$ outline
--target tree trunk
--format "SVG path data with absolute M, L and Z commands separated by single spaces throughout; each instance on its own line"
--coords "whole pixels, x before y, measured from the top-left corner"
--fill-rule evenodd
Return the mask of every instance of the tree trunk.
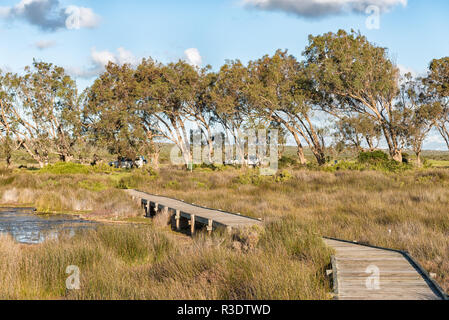
M 6 165 L 8 169 L 11 165 L 11 158 L 12 158 L 10 154 L 9 153 L 6 157 Z
M 302 146 L 298 146 L 297 154 L 300 162 L 302 166 L 307 164 L 307 159 L 305 158 L 304 151 Z
M 208 141 L 208 148 L 209 146 L 208 159 L 210 164 L 213 164 L 214 162 L 213 157 L 214 159 L 214 151 L 213 142 L 211 138 L 209 136 Z
M 416 151 L 415 153 L 417 157 L 417 165 L 420 169 L 422 166 L 421 155 L 421 151 Z
M 159 168 L 159 152 L 154 152 L 151 156 L 151 164 L 154 169 L 158 170 Z
M 439 131 L 444 139 L 447 145 L 447 146 L 449 150 L 449 131 L 445 125 L 443 124 L 439 124 L 437 127 Z
M 375 151 L 374 144 L 372 138 L 368 136 L 365 137 L 368 147 L 369 147 L 369 151 L 371 152 Z
M 297 154 L 301 165 L 305 165 L 307 164 L 307 160 L 305 157 L 304 153 L 304 149 L 302 145 L 301 141 L 298 134 L 292 130 L 289 129 L 289 130 L 293 135 L 294 138 L 297 145 Z
M 194 164 L 193 163 L 191 155 L 190 150 L 182 150 L 183 159 L 184 159 L 186 166 L 187 170 L 192 169 L 194 169 L 190 166 Z
M 390 155 L 392 156 L 393 160 L 399 163 L 402 163 L 403 159 L 402 154 L 402 150 L 396 149 L 394 149 L 390 151 Z
M 319 166 L 322 166 L 326 164 L 326 161 L 324 153 L 320 150 L 316 150 L 312 149 L 312 151 L 317 161 Z

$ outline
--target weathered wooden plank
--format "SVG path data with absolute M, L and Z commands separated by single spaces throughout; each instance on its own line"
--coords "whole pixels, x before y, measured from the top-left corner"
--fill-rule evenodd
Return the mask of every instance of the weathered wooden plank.
M 364 246 L 354 243 L 345 242 L 325 239 L 325 243 L 334 249 L 336 253 L 333 259 L 336 287 L 338 288 L 337 297 L 340 300 L 440 300 L 441 298 L 434 292 L 418 270 L 401 254 L 397 252 Z

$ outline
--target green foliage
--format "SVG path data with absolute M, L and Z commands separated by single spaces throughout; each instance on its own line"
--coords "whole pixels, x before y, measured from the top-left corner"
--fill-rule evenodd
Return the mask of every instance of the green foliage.
M 384 152 L 380 150 L 376 150 L 378 151 L 368 152 L 361 152 L 358 157 L 358 161 L 363 164 L 375 164 L 389 161 L 389 156 Z
M 41 173 L 45 173 L 61 175 L 76 174 L 89 174 L 91 171 L 90 167 L 83 165 L 75 163 L 67 162 L 59 162 L 53 165 L 49 165 L 43 168 L 38 172 Z
M 146 181 L 146 177 L 142 175 L 138 174 L 131 174 L 121 178 L 116 185 L 117 188 L 122 189 L 136 189 Z
M 449 173 L 448 171 L 439 169 L 441 170 L 427 170 L 422 172 L 418 172 L 416 175 L 416 179 L 421 182 L 428 181 L 434 183 L 440 183 L 445 181 L 449 181 Z
M 108 187 L 103 183 L 99 181 L 85 180 L 78 182 L 79 187 L 90 191 L 99 192 L 106 190 Z
M 15 181 L 15 177 L 14 176 L 10 176 L 12 177 L 0 178 L 0 186 L 6 186 L 10 185 Z
M 204 189 L 208 189 L 208 187 L 205 183 L 201 182 L 198 181 L 196 184 L 197 188 Z
M 109 174 L 115 172 L 119 171 L 118 170 L 104 163 L 102 163 L 91 167 L 91 171 L 94 173 L 102 173 Z
M 116 185 L 117 188 L 122 189 L 138 189 L 142 185 L 150 180 L 157 179 L 158 173 L 154 169 L 149 166 L 144 167 L 139 169 L 134 170 L 120 178 Z
M 293 157 L 284 155 L 279 159 L 279 163 L 278 164 L 280 169 L 297 166 L 299 164 L 298 160 Z
M 309 44 L 304 53 L 309 73 L 319 92 L 325 92 L 323 104 L 324 109 L 334 112 L 358 113 L 371 118 L 374 114 L 375 118 L 371 120 L 388 129 L 390 133 L 383 135 L 391 149 L 392 154 L 399 155 L 400 150 L 399 143 L 402 132 L 401 124 L 403 109 L 400 105 L 395 105 L 395 100 L 398 94 L 398 80 L 399 70 L 389 58 L 387 49 L 373 44 L 364 36 L 354 31 L 348 33 L 342 29 L 335 33 L 330 32 L 322 35 L 309 37 Z M 326 100 L 329 95 L 334 97 L 331 104 Z
M 179 190 L 181 187 L 180 183 L 178 181 L 174 180 L 173 180 L 171 181 L 170 181 L 164 185 L 165 188 Z
M 73 156 L 73 147 L 81 135 L 80 131 L 81 114 L 75 81 L 69 76 L 63 68 L 47 63 L 34 61 L 31 67 L 27 66 L 22 75 L 8 73 L 5 77 L 0 76 L 0 94 L 1 100 L 7 102 L 1 105 L 2 113 L 2 125 L 7 128 L 8 136 L 11 135 L 11 139 L 18 141 L 20 136 L 20 143 L 34 160 L 38 162 L 41 167 L 48 163 L 50 154 L 57 153 L 63 161 Z M 5 96 L 1 92 L 5 90 Z
M 155 169 L 148 165 L 134 171 L 134 172 L 141 175 L 146 176 L 150 176 L 153 178 L 157 178 L 159 174 L 158 173 Z
M 267 177 L 265 176 L 261 176 L 258 170 L 252 170 L 240 175 L 234 179 L 234 183 L 244 185 L 251 185 L 258 186 L 263 183 L 267 181 Z
M 278 172 L 276 176 L 275 177 L 275 181 L 278 182 L 285 182 L 291 180 L 293 177 L 291 173 L 287 170 L 283 170 L 279 172 Z
M 272 182 L 280 183 L 289 181 L 293 176 L 288 170 L 284 170 L 280 171 L 275 175 L 269 176 L 265 176 L 261 175 L 259 170 L 254 170 L 248 171 L 238 176 L 234 179 L 234 183 L 244 185 L 251 185 L 258 186 L 265 183 L 274 183 Z
M 393 160 L 386 160 L 388 161 L 366 162 L 365 163 L 357 162 L 341 161 L 337 164 L 333 166 L 328 166 L 320 169 L 327 172 L 333 172 L 346 170 L 347 171 L 368 171 L 366 170 L 378 171 L 394 173 L 398 173 L 413 169 L 413 165 L 403 163 L 399 163 Z

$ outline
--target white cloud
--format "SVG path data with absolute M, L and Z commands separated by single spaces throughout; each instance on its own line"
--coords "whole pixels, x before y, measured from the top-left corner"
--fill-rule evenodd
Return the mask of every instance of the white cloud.
M 199 67 L 202 65 L 202 58 L 198 49 L 194 48 L 186 49 L 184 53 L 186 57 L 188 63 L 192 65 L 192 66 Z
M 99 51 L 95 48 L 91 48 L 91 57 L 90 55 L 91 65 L 86 68 L 71 68 L 70 71 L 74 76 L 87 79 L 97 76 L 103 72 L 104 72 L 105 68 L 109 63 L 109 62 L 121 65 L 125 64 L 129 64 L 133 66 L 138 65 L 138 60 L 131 51 L 127 50 L 123 47 L 117 48 L 117 53 L 114 53 L 107 50 Z
M 117 60 L 119 64 L 125 64 L 136 65 L 138 64 L 138 60 L 131 51 L 129 51 L 122 47 L 121 47 L 117 49 L 118 53 Z
M 401 75 L 404 76 L 408 73 L 409 73 L 413 76 L 411 77 L 416 77 L 418 74 L 415 70 L 409 67 L 404 66 L 399 64 L 399 65 L 396 66 L 400 69 L 399 70 Z
M 373 5 L 379 7 L 381 12 L 386 12 L 396 6 L 401 5 L 405 7 L 407 4 L 407 0 L 242 0 L 243 5 L 254 8 L 264 10 L 282 11 L 295 14 L 299 16 L 312 18 L 349 13 L 364 13 L 369 6 Z
M 94 13 L 92 9 L 83 7 L 69 6 L 65 11 L 66 15 L 68 16 L 66 20 L 66 25 L 67 29 L 75 29 L 77 30 L 83 28 L 94 28 L 98 26 L 100 21 L 100 17 Z
M 114 54 L 109 51 L 105 50 L 106 51 L 98 51 L 97 52 L 95 48 L 91 48 L 91 59 L 93 63 L 97 66 L 101 66 L 102 67 L 106 66 L 109 62 L 116 63 L 117 63 L 117 60 Z
M 92 28 L 98 26 L 100 20 L 99 16 L 94 13 L 92 9 L 88 8 L 74 6 L 62 7 L 59 0 L 22 0 L 14 6 L 8 7 L 0 7 L 0 18 L 12 20 L 22 20 L 43 30 L 48 31 L 55 31 L 61 29 L 69 29 Z
M 51 40 L 42 40 L 35 43 L 34 46 L 40 50 L 42 50 L 50 48 L 56 45 L 56 42 Z

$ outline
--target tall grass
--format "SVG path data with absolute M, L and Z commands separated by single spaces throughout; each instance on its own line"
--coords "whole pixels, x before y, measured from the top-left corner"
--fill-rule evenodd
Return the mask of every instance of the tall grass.
M 199 237 L 188 244 L 179 244 L 170 237 L 148 227 L 124 227 L 103 227 L 98 230 L 81 233 L 72 239 L 67 237 L 57 241 L 50 241 L 38 246 L 26 247 L 18 245 L 8 238 L 0 238 L 0 257 L 2 264 L 0 271 L 0 299 L 264 299 L 328 299 L 330 290 L 329 282 L 324 275 L 324 271 L 330 259 L 330 252 L 322 246 L 311 250 L 321 263 L 301 258 L 287 249 L 278 250 L 284 246 L 282 241 L 277 247 L 269 247 L 262 241 L 251 250 L 244 253 L 235 249 L 229 236 L 217 235 L 213 238 Z M 65 281 L 68 276 L 65 272 L 68 265 L 77 265 L 81 272 L 81 289 L 72 291 L 66 290 Z M 275 237 L 299 237 L 289 231 Z M 271 229 L 265 232 L 265 237 L 271 237 Z M 296 249 L 302 251 L 301 245 Z
M 333 172 L 327 172 L 303 169 L 291 171 L 292 177 L 280 183 L 272 179 L 259 179 L 254 171 L 231 170 L 210 172 L 196 171 L 192 174 L 187 172 L 162 169 L 159 179 L 139 187 L 151 193 L 162 194 L 210 207 L 221 209 L 267 220 L 275 218 L 285 219 L 291 215 L 300 221 L 302 225 L 313 229 L 320 235 L 333 237 L 408 251 L 430 272 L 437 274 L 437 281 L 449 292 L 449 171 L 442 169 L 409 170 L 397 173 L 371 170 L 363 171 L 342 170 Z M 310 244 L 315 247 L 319 244 Z
M 30 205 L 36 207 L 39 212 L 47 213 L 54 212 L 79 212 L 98 217 L 116 217 L 120 218 L 136 216 L 140 214 L 138 206 L 126 195 L 120 190 L 116 188 L 117 181 L 130 173 L 119 172 L 110 174 L 98 174 L 69 173 L 48 173 L 44 171 L 30 172 L 18 171 L 0 177 L 0 204 L 7 205 Z
M 158 174 L 139 172 L 121 172 L 81 174 L 62 174 L 15 172 L 7 171 L 0 174 L 0 203 L 34 204 L 44 211 L 73 211 L 88 210 L 97 215 L 125 217 L 138 215 L 142 212 L 118 187 L 134 187 L 151 193 L 162 194 L 194 203 L 264 219 L 266 224 L 265 232 L 259 232 L 257 245 L 250 244 L 243 234 L 220 245 L 199 239 L 184 249 L 173 243 L 167 243 L 158 236 L 123 235 L 97 235 L 79 239 L 77 245 L 106 255 L 91 266 L 96 271 L 87 273 L 86 289 L 75 296 L 79 298 L 167 298 L 171 299 L 218 298 L 265 298 L 325 298 L 329 287 L 322 275 L 328 259 L 328 253 L 320 240 L 320 236 L 329 236 L 408 251 L 430 272 L 437 274 L 437 281 L 449 292 L 449 171 L 443 169 L 401 170 L 394 172 L 368 170 L 356 172 L 343 166 L 338 170 L 289 169 L 277 177 L 266 179 L 253 170 L 198 168 L 192 173 L 163 166 Z M 24 258 L 14 250 L 6 251 L 4 260 L 10 264 Z M 60 250 L 68 243 L 53 244 L 33 250 Z M 7 280 L 21 279 L 22 275 L 13 272 L 2 274 Z M 141 246 L 140 242 L 149 242 L 161 248 L 157 250 Z M 121 280 L 113 281 L 117 273 Z M 144 289 L 140 283 L 153 289 Z M 14 245 L 6 241 L 8 247 Z

